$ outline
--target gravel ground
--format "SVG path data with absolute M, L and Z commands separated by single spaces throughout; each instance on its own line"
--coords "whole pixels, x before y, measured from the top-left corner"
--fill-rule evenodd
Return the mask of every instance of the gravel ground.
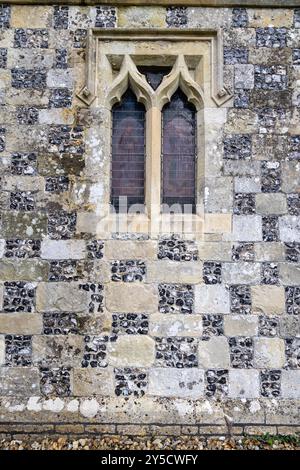
M 192 436 L 170 437 L 149 437 L 115 436 L 110 435 L 97 438 L 81 438 L 76 440 L 68 437 L 60 437 L 56 439 L 49 437 L 44 437 L 38 440 L 33 440 L 29 438 L 22 440 L 0 440 L 0 450 L 109 450 L 300 450 L 300 436 L 291 436 L 237 437 L 227 438 L 223 437 L 209 438 Z

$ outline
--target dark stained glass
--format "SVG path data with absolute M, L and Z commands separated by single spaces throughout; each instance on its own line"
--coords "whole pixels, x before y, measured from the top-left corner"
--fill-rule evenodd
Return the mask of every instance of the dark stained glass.
M 156 90 L 162 81 L 164 76 L 170 73 L 171 69 L 171 67 L 162 67 L 156 66 L 158 67 L 152 66 L 151 67 L 145 66 L 141 66 L 139 67 L 138 68 L 139 72 L 143 74 L 146 78 L 147 81 L 154 90 Z
M 133 204 L 144 204 L 144 180 L 145 158 L 145 110 L 143 105 L 138 102 L 133 92 L 129 88 L 122 98 L 121 102 L 115 105 L 112 110 L 112 163 L 111 186 L 111 203 L 118 212 L 119 208 L 119 196 L 126 196 L 128 207 Z
M 192 211 L 195 212 L 195 208 L 196 154 L 196 111 L 194 106 L 188 102 L 187 98 L 181 90 L 177 90 L 169 103 L 164 106 L 162 113 L 162 203 L 170 205 L 175 204 L 186 205 L 188 204 L 192 206 Z

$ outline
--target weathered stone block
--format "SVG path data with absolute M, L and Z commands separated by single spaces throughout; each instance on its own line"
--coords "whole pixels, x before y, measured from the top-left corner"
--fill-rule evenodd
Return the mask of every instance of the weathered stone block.
M 235 76 L 234 74 L 234 79 L 235 89 L 253 89 L 254 85 L 254 66 L 250 64 L 238 64 L 240 65 L 235 65 L 234 70 Z
M 68 335 L 34 335 L 32 341 L 32 360 L 35 365 L 44 367 L 71 366 L 79 367 L 81 364 L 83 352 L 83 337 L 79 335 L 74 335 L 70 334 Z
M 79 312 L 88 310 L 88 292 L 84 290 L 80 290 L 78 284 L 68 283 L 40 283 L 37 288 L 36 297 L 36 307 L 38 312 L 48 311 L 57 312 L 61 311 L 72 312 Z
M 39 377 L 38 370 L 35 368 L 22 367 L 16 368 L 10 368 L 6 367 L 0 369 L 0 396 L 25 397 L 35 396 L 39 395 Z
M 261 216 L 257 215 L 233 215 L 233 224 L 232 239 L 238 241 L 262 241 L 262 223 Z
M 280 315 L 284 313 L 285 309 L 285 301 L 284 288 L 279 286 L 267 285 L 263 285 L 259 286 L 251 286 L 252 303 L 252 307 L 253 313 L 257 314 L 274 315 Z
M 300 284 L 300 269 L 299 265 L 295 264 L 285 263 L 281 263 L 279 266 L 279 278 L 282 284 L 285 285 L 296 285 L 296 286 Z
M 1 335 L 0 338 L 0 364 L 1 366 L 4 365 L 5 361 L 5 339 L 4 335 Z
M 120 9 L 118 16 L 118 27 L 128 27 L 132 28 L 137 27 L 166 27 L 165 18 L 165 11 L 163 7 L 153 7 L 151 6 L 146 9 L 136 6 L 128 7 Z
M 180 336 L 182 337 L 187 336 L 198 337 L 202 335 L 202 316 L 198 315 L 167 314 L 152 314 L 150 317 L 149 333 L 153 336 L 164 336 L 162 337 Z
M 229 397 L 234 398 L 259 398 L 259 372 L 256 370 L 238 370 L 234 369 L 229 371 Z
M 49 23 L 51 15 L 51 10 L 42 6 L 14 5 L 12 9 L 11 16 L 11 27 L 16 28 L 44 28 L 49 27 Z
M 125 259 L 142 259 L 153 260 L 157 259 L 157 244 L 153 241 L 149 241 L 113 240 L 108 240 L 105 244 L 105 255 L 107 259 L 112 259 L 116 260 Z
M 287 212 L 287 208 L 286 199 L 285 195 L 281 193 L 275 194 L 261 193 L 256 195 L 256 212 L 259 214 L 275 214 L 279 215 L 283 214 Z
M 242 336 L 256 336 L 258 332 L 258 318 L 251 316 L 229 315 L 224 316 L 224 334 L 229 337 Z
M 2 233 L 4 237 L 9 238 L 29 238 L 33 239 L 42 238 L 47 232 L 47 218 L 45 214 L 39 213 L 26 213 L 14 212 L 12 211 L 3 213 L 2 220 Z
M 227 233 L 231 231 L 232 223 L 232 218 L 231 214 L 226 214 L 216 213 L 218 214 L 211 213 L 207 213 L 205 214 L 204 223 L 204 232 L 210 234 Z
M 81 259 L 85 258 L 86 254 L 86 245 L 84 240 L 57 240 L 43 239 L 41 246 L 41 257 L 45 259 Z
M 91 396 L 95 395 L 106 396 L 112 396 L 114 393 L 114 376 L 113 371 L 109 368 L 105 369 L 101 369 L 97 368 L 89 369 L 75 368 L 73 372 L 73 388 L 74 396 Z
M 232 182 L 232 178 L 228 177 L 221 177 L 219 178 L 206 178 L 205 195 L 204 201 L 205 207 L 206 212 L 218 212 L 223 213 L 230 212 L 232 205 L 232 189 L 233 191 Z
M 257 114 L 253 111 L 249 109 L 242 110 L 240 109 L 231 109 L 228 114 L 228 118 L 225 127 L 225 132 L 235 134 L 251 134 L 256 132 L 258 127 L 258 119 Z
M 41 260 L 9 260 L 4 259 L 0 261 L 0 270 L 3 281 L 16 281 L 20 280 L 27 281 L 43 281 L 47 280 L 49 268 L 48 263 Z
M 284 247 L 282 243 L 276 242 L 270 242 L 268 243 L 255 243 L 254 247 L 255 255 L 255 259 L 258 261 L 284 261 L 285 259 Z
M 156 290 L 153 286 L 140 284 L 119 283 L 117 284 L 111 284 L 106 287 L 106 306 L 109 311 L 114 312 L 152 312 L 157 311 L 158 305 L 158 298 Z
M 167 397 L 196 399 L 203 396 L 204 384 L 204 371 L 196 369 L 154 368 L 152 368 L 149 373 L 149 383 L 148 394 L 156 396 Z
M 260 179 L 257 175 L 257 177 L 253 176 L 254 177 L 235 177 L 234 182 L 234 189 L 236 193 L 259 193 L 261 187 L 260 183 Z
M 41 334 L 42 330 L 42 319 L 40 315 L 35 313 L 0 313 L 0 334 L 23 334 L 27 335 L 36 334 Z
M 147 282 L 151 283 L 155 282 L 195 284 L 200 282 L 202 275 L 202 263 L 198 262 L 192 262 L 181 264 L 175 262 L 162 260 L 162 261 L 151 262 L 147 263 Z
M 204 261 L 206 260 L 219 261 L 230 261 L 232 253 L 231 252 L 231 242 L 199 242 L 198 244 L 199 258 Z
M 259 28 L 260 27 L 292 27 L 293 21 L 293 13 L 292 9 L 283 9 L 285 8 L 275 9 L 258 8 L 252 9 L 252 8 L 248 10 L 249 23 L 249 27 Z
M 229 292 L 224 285 L 196 285 L 195 288 L 195 313 L 229 313 L 230 309 L 229 300 Z
M 290 398 L 300 398 L 300 370 L 283 370 L 282 373 L 282 382 L 281 386 L 282 396 L 284 398 L 292 399 Z
M 230 357 L 228 339 L 222 335 L 218 337 L 212 337 L 207 341 L 201 341 L 199 344 L 198 355 L 198 359 L 199 367 L 205 368 L 220 369 L 225 369 L 230 367 Z
M 223 263 L 222 270 L 223 282 L 230 284 L 255 284 L 260 282 L 260 266 L 258 263 L 246 262 L 241 262 L 237 263 Z
M 148 367 L 153 365 L 155 357 L 155 343 L 153 339 L 147 336 L 141 335 L 142 336 L 137 335 L 133 336 L 122 336 L 118 337 L 117 341 L 108 343 L 108 364 L 118 367 L 126 367 L 130 366 L 137 367 Z
M 255 338 L 254 343 L 254 364 L 256 368 L 280 368 L 284 366 L 285 362 L 285 350 L 284 341 L 279 338 Z
M 288 242 L 300 242 L 300 217 L 294 216 L 284 216 L 279 218 L 279 228 L 281 241 Z
M 300 319 L 296 316 L 285 316 L 280 319 L 280 334 L 283 338 L 287 338 L 295 336 L 296 337 L 300 337 Z

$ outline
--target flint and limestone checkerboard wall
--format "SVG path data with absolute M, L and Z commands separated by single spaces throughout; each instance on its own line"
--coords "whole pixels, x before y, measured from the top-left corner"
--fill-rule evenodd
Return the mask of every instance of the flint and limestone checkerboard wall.
M 279 9 L 121 6 L 37 6 L 0 4 L 0 164 L 1 168 L 0 293 L 0 432 L 33 432 L 43 429 L 50 432 L 210 433 L 241 432 L 290 432 L 299 423 L 300 373 L 300 184 L 300 8 Z M 224 84 L 233 95 L 232 107 L 228 107 L 219 146 L 214 149 L 221 161 L 220 173 L 209 173 L 204 210 L 221 218 L 225 215 L 232 225 L 231 232 L 207 235 L 202 241 L 185 240 L 177 236 L 149 238 L 145 235 L 108 233 L 99 240 L 91 231 L 85 232 L 78 214 L 88 213 L 89 181 L 85 174 L 86 148 L 92 145 L 89 128 L 97 117 L 74 96 L 84 83 L 84 66 L 87 31 L 92 27 L 222 28 L 224 36 Z M 95 196 L 103 189 L 99 180 Z

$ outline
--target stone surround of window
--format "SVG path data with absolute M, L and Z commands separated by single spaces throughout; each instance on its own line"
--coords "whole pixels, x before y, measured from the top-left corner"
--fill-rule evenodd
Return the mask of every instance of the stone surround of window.
M 126 29 L 103 30 L 95 28 L 89 31 L 86 55 L 86 80 L 77 96 L 90 110 L 98 113 L 101 121 L 89 128 L 86 135 L 87 155 L 85 175 L 89 180 L 93 179 L 96 190 L 91 195 L 90 202 L 94 209 L 94 214 L 79 213 L 79 226 L 89 231 L 88 225 L 92 223 L 91 231 L 103 238 L 110 232 L 124 232 L 147 233 L 154 237 L 159 233 L 174 231 L 202 238 L 204 233 L 231 232 L 231 214 L 204 213 L 205 179 L 221 176 L 222 155 L 221 150 L 221 130 L 226 118 L 226 110 L 232 103 L 231 94 L 223 87 L 223 56 L 222 37 L 220 31 L 143 29 L 138 30 Z M 196 159 L 196 214 L 161 214 L 161 112 L 163 107 L 179 87 L 196 109 L 197 152 Z M 110 189 L 112 106 L 120 101 L 128 86 L 132 89 L 138 99 L 146 108 L 146 160 L 145 183 L 145 212 L 138 214 L 115 214 L 111 212 L 109 201 Z M 157 89 L 153 90 L 143 75 L 139 72 L 138 67 L 155 65 L 171 67 L 171 72 L 166 75 Z

